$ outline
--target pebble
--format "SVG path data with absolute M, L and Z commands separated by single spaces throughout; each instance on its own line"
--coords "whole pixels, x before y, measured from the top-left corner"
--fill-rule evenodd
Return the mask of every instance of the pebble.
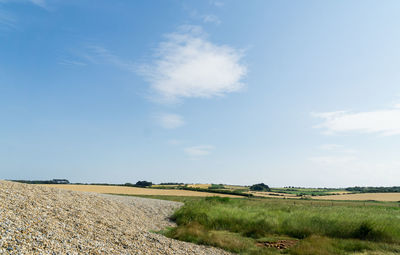
M 181 255 L 188 254 L 231 254 L 220 249 L 174 240 L 152 232 L 175 225 L 167 219 L 182 203 L 134 197 L 116 196 L 70 191 L 36 185 L 23 184 L 6 181 L 0 181 L 0 254 L 41 254 L 45 255 L 66 254 L 173 254 Z

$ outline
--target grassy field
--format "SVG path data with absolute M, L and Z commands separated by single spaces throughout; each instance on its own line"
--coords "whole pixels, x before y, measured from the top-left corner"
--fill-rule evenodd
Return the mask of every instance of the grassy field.
M 200 197 L 215 196 L 215 193 L 199 192 L 186 190 L 164 189 L 160 189 L 142 188 L 121 186 L 93 185 L 82 185 L 60 184 L 37 184 L 42 185 L 49 187 L 58 188 L 69 190 L 87 192 L 91 192 L 107 194 L 114 194 L 137 195 L 154 195 L 177 196 L 187 196 Z M 219 194 L 219 196 L 224 197 L 237 197 L 239 196 L 224 194 Z
M 287 194 L 292 194 L 298 196 L 320 196 L 336 194 L 344 194 L 351 193 L 347 191 L 342 189 L 332 189 L 312 188 L 271 188 L 272 193 L 273 192 Z
M 202 198 L 156 197 L 152 197 L 185 202 L 184 206 L 173 215 L 173 219 L 177 222 L 178 227 L 164 231 L 165 235 L 177 239 L 196 243 L 216 246 L 234 252 L 242 254 L 328 254 L 400 254 L 400 208 L 398 203 L 372 202 L 357 202 L 301 200 L 266 199 L 254 199 Z M 280 246 L 286 249 L 276 249 Z

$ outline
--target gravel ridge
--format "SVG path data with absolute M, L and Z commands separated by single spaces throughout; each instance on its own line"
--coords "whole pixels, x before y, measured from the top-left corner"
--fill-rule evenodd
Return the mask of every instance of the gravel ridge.
M 34 185 L 24 184 L 5 181 L 0 181 L 0 254 L 112 254 L 231 254 L 220 249 L 192 244 L 167 238 L 161 235 L 150 232 L 150 230 L 159 230 L 174 224 L 168 220 L 168 216 L 183 204 L 174 202 L 133 197 L 127 197 L 70 191 Z

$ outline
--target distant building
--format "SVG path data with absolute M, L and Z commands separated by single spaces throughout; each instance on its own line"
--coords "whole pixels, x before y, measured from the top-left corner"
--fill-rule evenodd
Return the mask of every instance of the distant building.
M 55 184 L 69 184 L 70 182 L 66 179 L 54 179 L 51 181 Z

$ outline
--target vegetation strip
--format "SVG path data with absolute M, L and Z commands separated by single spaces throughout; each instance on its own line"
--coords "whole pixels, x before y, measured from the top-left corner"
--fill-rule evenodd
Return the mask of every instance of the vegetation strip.
M 320 201 L 313 201 L 314 205 L 303 203 L 291 204 L 284 200 L 272 199 L 234 199 L 213 197 L 188 201 L 171 217 L 179 225 L 165 232 L 166 236 L 180 240 L 220 247 L 229 251 L 244 254 L 278 254 L 281 250 L 274 247 L 274 243 L 284 242 L 294 244 L 286 247 L 285 252 L 291 254 L 346 254 L 357 252 L 374 251 L 382 254 L 395 253 L 400 253 L 400 208 L 392 206 L 362 206 L 350 203 L 346 206 L 330 206 Z M 290 242 L 284 240 L 296 240 Z M 272 245 L 260 245 L 260 243 Z

